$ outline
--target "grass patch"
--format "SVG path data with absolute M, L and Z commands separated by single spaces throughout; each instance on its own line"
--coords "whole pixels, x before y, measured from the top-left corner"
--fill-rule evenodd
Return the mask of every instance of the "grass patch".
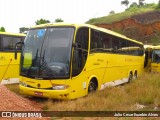
M 118 21 L 122 21 L 121 20 L 129 18 L 135 15 L 142 14 L 148 12 L 154 11 L 156 10 L 160 10 L 156 8 L 158 7 L 157 6 L 156 4 L 150 5 L 149 4 L 143 7 L 132 7 L 128 9 L 121 13 L 118 13 L 110 15 L 97 18 L 93 18 L 87 21 L 86 23 L 91 24 L 103 24 L 101 23 L 106 24 L 110 24 Z
M 52 99 L 48 99 L 38 98 L 33 97 L 29 100 L 33 101 L 36 101 L 41 107 L 43 111 L 158 111 L 153 109 L 156 107 L 160 110 L 160 82 L 159 77 L 160 79 L 160 74 L 154 74 L 150 73 L 150 74 L 145 73 L 138 78 L 138 79 L 126 84 L 115 87 L 106 88 L 105 90 L 96 92 L 87 96 L 73 100 L 65 101 L 57 101 Z M 88 117 L 87 118 L 79 117 L 68 118 L 58 117 L 54 117 L 50 119 L 59 119 L 68 120 L 70 119 L 85 120 L 92 119 Z M 120 120 L 118 119 L 127 120 L 144 120 L 144 118 L 133 118 L 129 117 L 117 118 L 110 118 L 106 117 L 109 119 L 114 120 Z M 14 85 L 6 85 L 10 90 L 14 92 L 19 94 L 18 89 L 18 85 L 16 84 Z M 143 108 L 139 108 L 135 105 L 140 105 L 147 106 Z M 102 118 L 96 117 L 93 119 L 98 120 L 105 119 L 107 118 Z M 152 118 L 146 118 L 146 120 L 150 120 Z
M 32 100 L 34 100 L 43 106 L 42 109 L 45 111 L 49 110 L 54 111 L 115 111 L 136 110 L 138 109 L 134 106 L 137 104 L 143 105 L 145 106 L 149 106 L 151 109 L 155 107 L 159 107 L 160 109 L 160 82 L 159 77 L 160 79 L 160 74 L 150 74 L 144 73 L 143 75 L 136 80 L 132 81 L 131 83 L 115 87 L 106 88 L 106 89 L 102 91 L 98 91 L 85 97 L 79 98 L 74 100 L 66 101 L 57 101 L 50 99 L 40 100 L 43 98 L 36 98 L 32 97 Z M 6 85 L 9 89 L 19 95 L 20 95 L 19 91 L 18 84 L 13 84 L 11 85 Z
M 160 100 L 159 102 L 160 96 L 160 79 L 159 81 L 160 75 L 158 74 L 150 74 L 144 73 L 143 76 L 131 82 L 131 83 L 115 87 L 107 88 L 105 90 L 101 91 L 97 91 L 96 93 L 90 94 L 88 96 L 73 100 L 67 101 L 59 101 L 59 102 L 51 100 L 48 100 L 43 103 L 44 107 L 45 110 L 54 111 L 122 111 L 137 110 L 136 105 L 137 104 L 143 105 L 149 107 L 148 109 L 153 110 L 154 107 L 160 107 Z

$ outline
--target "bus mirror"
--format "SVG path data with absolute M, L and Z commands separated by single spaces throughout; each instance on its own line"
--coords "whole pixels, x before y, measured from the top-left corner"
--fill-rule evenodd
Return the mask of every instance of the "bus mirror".
M 17 42 L 15 45 L 15 59 L 17 59 L 17 57 L 18 45 L 22 45 L 21 46 L 25 43 L 21 42 Z

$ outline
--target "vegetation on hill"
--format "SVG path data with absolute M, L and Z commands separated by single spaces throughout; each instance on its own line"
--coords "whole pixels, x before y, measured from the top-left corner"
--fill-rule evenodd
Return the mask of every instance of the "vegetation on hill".
M 86 22 L 86 23 L 91 24 L 93 24 L 97 26 L 112 30 L 119 33 L 124 35 L 128 37 L 142 42 L 146 44 L 151 44 L 156 45 L 160 43 L 160 2 L 159 0 L 158 4 L 153 3 L 151 4 L 142 4 L 132 3 L 129 8 L 127 6 L 127 8 L 124 12 L 120 13 L 116 13 L 113 11 L 110 12 L 108 16 L 104 16 L 99 18 L 93 18 Z M 126 1 L 128 0 L 123 0 Z
M 103 24 L 101 23 L 109 24 L 125 19 L 126 19 L 138 14 L 142 14 L 148 12 L 154 11 L 155 10 L 159 10 L 159 5 L 157 4 L 151 3 L 153 4 L 147 4 L 141 7 L 137 6 L 131 6 L 123 12 L 121 13 L 117 13 L 106 16 L 101 17 L 97 18 L 93 18 L 86 22 L 86 23 L 91 24 Z

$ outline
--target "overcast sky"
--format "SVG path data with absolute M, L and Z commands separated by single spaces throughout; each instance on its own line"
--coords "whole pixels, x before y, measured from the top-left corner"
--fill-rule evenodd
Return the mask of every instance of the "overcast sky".
M 63 22 L 76 23 L 84 23 L 90 19 L 96 17 L 100 17 L 108 15 L 111 10 L 115 11 L 116 13 L 124 11 L 127 8 L 123 5 L 121 5 L 121 0 L 0 0 L 0 27 L 5 27 L 6 31 L 9 32 L 19 32 L 19 28 L 22 27 L 28 27 L 33 26 L 35 25 L 35 21 L 41 19 L 41 18 L 49 20 L 53 23 L 56 18 L 60 18 L 65 21 Z M 145 0 L 146 3 L 158 3 L 158 0 Z M 138 2 L 138 0 L 129 0 L 131 4 L 133 2 Z

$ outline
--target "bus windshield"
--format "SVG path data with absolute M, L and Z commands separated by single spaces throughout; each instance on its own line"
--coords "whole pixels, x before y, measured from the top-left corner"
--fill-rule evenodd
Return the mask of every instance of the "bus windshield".
M 21 59 L 21 70 L 20 72 L 21 76 L 26 76 L 31 78 L 44 79 L 64 78 L 69 78 L 70 72 L 70 62 L 72 43 L 73 39 L 74 29 L 73 27 L 49 27 L 51 28 L 35 29 L 31 29 L 28 33 L 25 39 Z

